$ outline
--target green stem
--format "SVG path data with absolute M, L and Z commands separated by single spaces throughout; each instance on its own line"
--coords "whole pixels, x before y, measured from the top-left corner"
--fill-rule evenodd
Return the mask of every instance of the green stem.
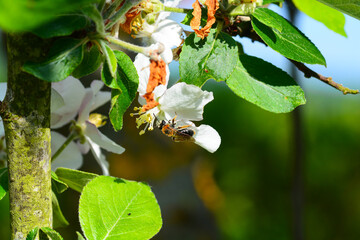
M 51 160 L 52 163 L 63 151 L 70 143 L 72 141 L 77 137 L 77 134 L 75 133 L 70 134 L 69 136 L 63 144 L 56 152 L 52 157 Z
M 184 13 L 186 14 L 192 10 L 193 9 L 188 9 L 178 8 L 174 7 L 164 6 L 164 11 L 173 12 L 180 13 Z
M 149 57 L 150 57 L 149 53 L 150 51 L 149 47 L 143 47 L 129 43 L 125 41 L 110 36 L 106 38 L 112 43 L 119 46 L 132 51 L 134 52 L 141 53 Z

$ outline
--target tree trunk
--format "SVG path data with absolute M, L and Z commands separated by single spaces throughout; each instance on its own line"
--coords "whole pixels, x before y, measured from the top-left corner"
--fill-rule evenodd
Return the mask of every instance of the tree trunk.
M 45 54 L 49 45 L 49 41 L 45 41 L 30 34 L 8 34 L 7 39 L 8 63 L 8 86 L 6 96 L 3 105 L 6 111 L 2 113 L 5 130 L 8 155 L 9 185 L 11 229 L 11 239 L 14 240 L 26 239 L 27 233 L 35 227 L 52 227 L 52 221 L 51 163 L 50 106 L 51 84 L 24 72 L 20 69 L 25 61 L 39 61 Z

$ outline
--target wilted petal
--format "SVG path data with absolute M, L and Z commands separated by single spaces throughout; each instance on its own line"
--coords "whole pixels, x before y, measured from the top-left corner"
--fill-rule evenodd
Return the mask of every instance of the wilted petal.
M 218 133 L 215 129 L 208 125 L 199 125 L 201 126 L 195 128 L 196 134 L 195 132 L 194 140 L 195 138 L 195 143 L 212 153 L 216 151 L 219 147 L 221 142 L 221 139 Z
M 93 154 L 96 160 L 100 166 L 103 172 L 103 176 L 104 175 L 108 176 L 109 174 L 109 164 L 106 160 L 104 155 L 102 154 L 100 146 L 94 142 L 89 138 L 87 136 L 87 140 L 89 144 L 91 151 Z
M 123 153 L 125 150 L 125 149 L 108 138 L 99 131 L 96 126 L 91 123 L 87 121 L 86 122 L 86 126 L 84 132 L 84 134 L 96 144 L 100 146 L 102 148 L 108 151 L 119 154 Z
M 166 91 L 164 95 L 159 99 L 160 109 L 164 112 L 167 119 L 170 119 L 177 115 L 178 119 L 191 120 L 198 121 L 203 119 L 203 109 L 205 105 L 209 102 L 213 100 L 213 96 L 212 92 L 204 91 L 197 86 L 191 85 L 184 83 L 177 83 Z
M 70 142 L 69 144 L 62 152 L 52 163 L 52 170 L 54 171 L 59 167 L 64 167 L 74 169 L 79 169 L 81 166 L 83 162 L 83 158 L 77 146 L 74 142 Z M 52 131 L 51 134 L 51 149 L 52 155 L 56 153 L 56 152 L 63 144 L 66 140 L 66 138 L 60 134 L 56 132 Z

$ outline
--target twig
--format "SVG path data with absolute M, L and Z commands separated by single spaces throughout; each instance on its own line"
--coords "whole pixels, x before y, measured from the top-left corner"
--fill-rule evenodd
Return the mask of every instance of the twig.
M 309 78 L 313 77 L 325 83 L 342 92 L 344 95 L 349 94 L 358 94 L 360 90 L 356 90 L 345 87 L 343 85 L 333 81 L 331 77 L 326 77 L 312 70 L 302 63 L 286 58 L 294 64 L 299 71 L 303 72 L 305 77 Z M 260 42 L 267 46 L 267 45 L 259 36 L 256 32 L 249 27 L 244 30 L 240 35 L 240 37 L 246 37 L 250 38 L 253 42 L 255 41 Z
M 334 81 L 333 81 L 331 77 L 326 77 L 312 70 L 302 63 L 289 59 L 288 60 L 292 62 L 296 68 L 302 72 L 303 72 L 305 77 L 308 78 L 314 77 L 314 78 L 318 79 L 323 82 L 342 92 L 343 92 L 344 95 L 349 94 L 358 94 L 359 92 L 359 90 L 355 90 L 345 87 L 341 84 L 337 83 Z

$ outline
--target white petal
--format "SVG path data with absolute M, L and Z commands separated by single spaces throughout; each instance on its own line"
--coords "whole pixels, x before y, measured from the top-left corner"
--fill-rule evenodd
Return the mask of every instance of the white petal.
M 64 167 L 74 169 L 79 169 L 81 166 L 83 162 L 83 158 L 77 146 L 74 142 L 70 142 L 70 143 L 63 151 L 52 163 L 52 170 L 54 171 L 59 167 Z M 56 153 L 56 152 L 63 144 L 66 140 L 66 138 L 60 134 L 56 132 L 52 131 L 51 134 L 51 149 L 52 155 Z
M 0 100 L 1 102 L 4 98 L 6 93 L 7 87 L 7 83 L 5 82 L 1 82 L 0 85 Z
M 165 114 L 169 119 L 177 115 L 178 119 L 191 120 L 198 121 L 203 119 L 202 115 L 204 106 L 209 102 L 213 100 L 213 96 L 212 92 L 203 91 L 198 86 L 191 85 L 184 83 L 177 83 L 166 91 L 164 95 L 159 98 L 160 108 Z
M 3 123 L 4 122 L 0 121 L 0 138 L 3 136 L 5 136 L 4 127 L 3 128 Z
M 104 175 L 108 176 L 109 174 L 109 165 L 105 158 L 105 156 L 101 153 L 101 149 L 99 145 L 94 142 L 89 138 L 87 138 L 87 140 L 90 146 L 90 148 L 96 160 L 102 169 Z
M 54 89 L 51 89 L 51 111 L 54 112 L 64 106 L 65 106 L 65 102 L 61 95 Z
M 136 69 L 139 76 L 139 80 L 138 91 L 141 96 L 145 94 L 146 93 L 146 89 L 150 74 L 150 59 L 144 55 L 142 54 L 137 54 L 135 58 L 134 64 Z
M 104 85 L 104 83 L 102 81 L 98 80 L 93 80 L 90 85 L 90 87 L 93 91 L 94 95 L 97 94 Z
M 92 106 L 90 110 L 90 112 L 94 110 L 103 105 L 109 101 L 110 101 L 111 97 L 111 93 L 110 92 L 100 91 L 94 96 L 95 98 Z
M 167 48 L 177 47 L 181 44 L 182 40 L 181 36 L 183 32 L 182 28 L 179 24 L 172 20 L 168 19 L 164 19 L 163 21 L 160 21 L 155 31 L 151 36 L 154 42 L 160 42 L 164 44 Z
M 208 125 L 201 125 L 195 129 L 196 132 L 194 138 L 195 139 L 195 143 L 212 153 L 216 151 L 219 147 L 221 142 L 221 138 L 218 133 L 215 129 Z
M 94 142 L 102 148 L 108 151 L 119 154 L 123 153 L 125 150 L 125 149 L 108 138 L 99 131 L 96 127 L 96 126 L 89 122 L 86 122 L 86 127 L 84 131 L 84 134 Z
M 51 117 L 51 128 L 58 128 L 63 126 L 73 120 L 77 114 L 82 103 L 83 99 L 85 95 L 85 89 L 79 80 L 73 77 L 69 77 L 64 80 L 59 82 L 52 83 L 52 88 L 56 90 L 60 94 L 64 101 L 64 106 L 60 108 L 56 109 L 51 109 L 51 113 L 58 116 L 56 117 Z
M 79 149 L 82 154 L 87 154 L 89 152 L 90 148 L 90 146 L 88 142 L 86 142 L 82 144 L 81 144 L 78 140 L 77 145 Z
M 89 119 L 90 111 L 94 103 L 94 95 L 92 90 L 90 89 L 86 89 L 86 92 L 80 107 L 79 109 L 79 113 L 77 122 L 80 124 L 84 123 L 85 121 Z

